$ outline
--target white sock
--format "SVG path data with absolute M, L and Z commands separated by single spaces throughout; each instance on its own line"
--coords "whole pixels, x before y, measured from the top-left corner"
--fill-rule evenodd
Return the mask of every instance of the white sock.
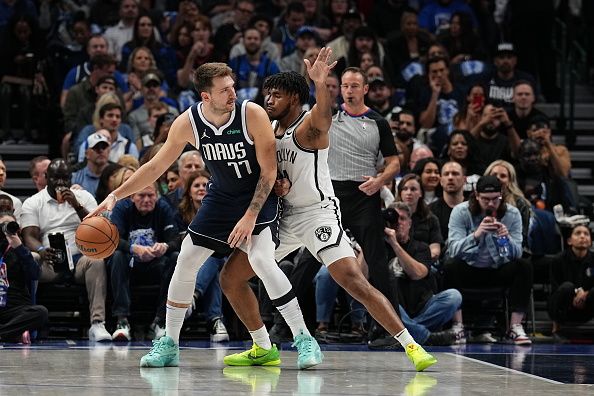
M 262 326 L 261 328 L 254 331 L 249 331 L 250 334 L 255 344 L 264 349 L 268 350 L 272 348 L 272 344 L 270 340 L 268 332 L 265 326 Z
M 168 304 L 166 306 L 166 335 L 172 338 L 175 344 L 179 344 L 179 339 L 180 333 L 185 317 L 186 312 L 188 308 L 175 307 Z
M 410 344 L 416 344 L 416 342 L 415 341 L 406 328 L 394 336 L 399 342 L 406 351 L 406 347 Z
M 305 324 L 303 316 L 297 298 L 295 297 L 287 303 L 281 306 L 276 307 L 283 317 L 288 326 L 289 326 L 294 337 L 302 332 L 306 335 L 310 335 L 310 334 Z

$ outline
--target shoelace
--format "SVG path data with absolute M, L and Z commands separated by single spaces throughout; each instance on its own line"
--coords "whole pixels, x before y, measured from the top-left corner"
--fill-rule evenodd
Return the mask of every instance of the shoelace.
M 149 352 L 149 355 L 156 355 L 157 353 L 161 353 L 166 347 L 164 342 L 162 342 L 159 340 L 153 340 L 152 342 L 153 346 Z
M 256 358 L 260 357 L 262 356 L 258 356 L 257 352 L 257 348 L 259 348 L 255 345 L 257 344 L 253 344 L 252 348 L 248 351 L 248 355 L 253 357 Z
M 297 336 L 294 341 L 292 345 L 292 346 L 297 348 L 299 352 L 299 354 L 306 353 L 311 353 L 313 348 L 313 344 L 309 338 L 305 336 Z

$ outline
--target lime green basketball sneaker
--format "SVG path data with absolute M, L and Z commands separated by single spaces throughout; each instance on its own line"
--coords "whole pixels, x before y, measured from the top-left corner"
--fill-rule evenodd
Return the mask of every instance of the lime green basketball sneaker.
M 280 355 L 276 345 L 273 344 L 271 349 L 267 350 L 262 348 L 255 343 L 253 343 L 252 348 L 243 352 L 230 355 L 224 357 L 224 364 L 231 366 L 277 366 L 281 364 Z
M 142 357 L 140 363 L 140 367 L 175 367 L 179 366 L 179 346 L 175 343 L 171 337 L 165 335 L 157 340 L 153 340 L 153 346 L 149 353 Z
M 419 345 L 415 343 L 410 343 L 406 348 L 406 354 L 411 361 L 414 365 L 417 371 L 422 371 L 436 363 L 437 363 L 437 359 L 428 353 Z

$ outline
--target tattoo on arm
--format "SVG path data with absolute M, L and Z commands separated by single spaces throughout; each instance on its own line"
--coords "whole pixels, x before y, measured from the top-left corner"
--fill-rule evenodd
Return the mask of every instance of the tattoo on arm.
M 253 198 L 249 206 L 249 209 L 257 213 L 259 213 L 261 209 L 269 195 L 272 189 L 272 185 L 265 179 L 261 176 L 256 186 Z

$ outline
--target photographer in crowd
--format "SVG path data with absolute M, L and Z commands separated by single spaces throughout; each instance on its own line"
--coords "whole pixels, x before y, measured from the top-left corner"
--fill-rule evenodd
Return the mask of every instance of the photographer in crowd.
M 48 317 L 48 311 L 43 305 L 32 305 L 32 299 L 28 288 L 31 282 L 39 278 L 41 272 L 39 264 L 34 260 L 30 251 L 23 244 L 18 234 L 19 226 L 14 216 L 8 212 L 0 212 L 0 251 L 3 255 L 0 259 L 0 340 L 13 342 L 18 341 L 26 344 L 30 343 L 29 331 L 36 330 L 44 326 Z
M 462 327 L 454 314 L 460 310 L 462 297 L 459 291 L 451 288 L 434 295 L 435 281 L 431 272 L 431 265 L 432 261 L 429 246 L 425 243 L 414 240 L 411 236 L 412 215 L 410 207 L 405 202 L 395 202 L 383 212 L 388 226 L 385 228 L 386 240 L 390 247 L 392 275 L 396 278 L 399 303 L 399 313 L 403 322 L 413 337 L 426 345 L 451 345 L 456 343 L 456 332 L 451 330 L 439 331 L 447 323 L 453 320 L 455 328 Z M 398 343 L 392 341 L 393 337 L 377 338 L 369 344 L 369 349 L 390 349 L 398 347 Z

